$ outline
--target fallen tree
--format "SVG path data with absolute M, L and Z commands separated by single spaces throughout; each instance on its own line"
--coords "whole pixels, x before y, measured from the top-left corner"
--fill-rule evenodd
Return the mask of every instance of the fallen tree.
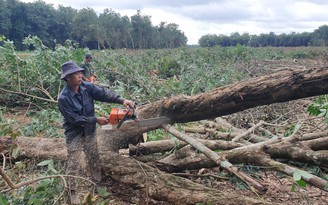
M 328 67 L 321 68 L 301 69 L 293 69 L 282 71 L 276 73 L 239 82 L 229 86 L 218 88 L 210 92 L 191 96 L 185 96 L 181 95 L 162 100 L 149 104 L 143 106 L 138 109 L 138 117 L 144 119 L 159 116 L 168 116 L 172 121 L 177 123 L 195 121 L 214 118 L 220 116 L 231 114 L 240 111 L 257 106 L 289 101 L 302 98 L 325 94 L 328 94 Z
M 137 112 L 140 119 L 145 119 L 160 116 L 166 116 L 170 118 L 172 124 L 178 122 L 186 122 L 207 119 L 229 114 L 257 106 L 286 101 L 328 93 L 328 68 L 314 68 L 312 69 L 302 69 L 281 71 L 274 74 L 243 81 L 230 86 L 219 88 L 211 92 L 192 96 L 176 96 L 169 99 L 164 99 L 138 108 Z M 224 194 L 211 190 L 200 185 L 196 185 L 187 180 L 181 180 L 181 178 L 167 174 L 134 159 L 120 156 L 113 152 L 121 148 L 126 148 L 130 144 L 137 144 L 141 134 L 160 127 L 153 127 L 148 129 L 132 130 L 122 131 L 102 130 L 98 136 L 100 153 L 102 157 L 102 166 L 111 177 L 121 183 L 136 185 L 145 189 L 149 196 L 155 199 L 168 201 L 173 203 L 180 202 L 183 204 L 193 204 L 197 202 L 202 202 L 206 199 L 212 202 L 223 203 L 222 198 L 230 199 L 228 203 L 237 204 L 240 202 L 239 196 Z M 63 139 L 45 139 L 27 138 L 19 137 L 15 142 L 22 151 L 29 157 L 52 158 L 66 160 L 65 144 Z M 251 204 L 263 202 L 245 197 L 244 202 Z M 2 138 L 2 145 L 11 144 L 4 138 Z M 225 156 L 230 162 L 234 162 L 234 158 L 229 158 Z M 160 160 L 163 165 L 170 165 Z M 271 164 L 267 160 L 266 164 Z M 186 196 L 184 193 L 190 193 Z M 291 169 L 288 169 L 289 174 Z

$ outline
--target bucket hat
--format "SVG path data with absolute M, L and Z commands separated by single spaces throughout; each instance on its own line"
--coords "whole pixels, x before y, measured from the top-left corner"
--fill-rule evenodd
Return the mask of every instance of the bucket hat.
M 78 65 L 77 67 L 77 64 L 72 61 L 69 61 L 61 65 L 62 69 L 61 80 L 63 80 L 67 75 L 77 72 L 86 70 L 82 68 L 81 69 Z
M 88 54 L 85 54 L 85 58 L 93 58 L 91 54 L 90 53 L 86 53 Z

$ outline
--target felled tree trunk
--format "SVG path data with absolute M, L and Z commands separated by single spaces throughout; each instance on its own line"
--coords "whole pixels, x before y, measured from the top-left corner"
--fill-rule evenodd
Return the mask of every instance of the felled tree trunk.
M 0 137 L 0 144 L 2 148 L 1 152 L 7 152 L 14 149 L 18 149 L 21 156 L 29 158 L 38 159 L 42 160 L 43 159 L 52 159 L 65 161 L 67 158 L 67 151 L 66 146 L 65 139 L 61 138 L 47 138 L 25 137 L 18 137 L 14 140 L 9 137 Z
M 282 71 L 273 74 L 255 78 L 236 83 L 232 85 L 216 89 L 210 92 L 200 94 L 193 96 L 178 95 L 170 98 L 161 100 L 142 106 L 137 109 L 138 118 L 143 119 L 147 119 L 161 116 L 165 116 L 171 119 L 170 124 L 182 122 L 187 122 L 208 119 L 230 114 L 250 108 L 279 102 L 284 102 L 292 100 L 324 94 L 328 94 L 328 67 L 323 68 L 301 69 L 294 69 Z M 113 151 L 117 151 L 118 147 L 123 148 L 127 148 L 129 144 L 137 142 L 141 134 L 150 130 L 159 128 L 160 126 L 140 129 L 116 131 L 108 130 L 103 130 L 100 136 L 105 143 Z M 113 138 L 108 138 L 110 136 Z
M 149 197 L 157 200 L 170 202 L 176 204 L 195 204 L 200 203 L 207 204 L 262 204 L 262 201 L 239 195 L 223 193 L 218 190 L 211 189 L 193 182 L 189 180 L 169 174 L 163 172 L 146 164 L 137 161 L 130 158 L 120 156 L 115 153 L 111 152 L 102 156 L 103 166 L 104 170 L 114 179 L 122 183 L 137 187 L 144 188 Z
M 261 77 L 254 78 L 236 83 L 232 85 L 216 89 L 210 92 L 200 94 L 193 96 L 187 96 L 181 95 L 162 100 L 149 104 L 143 106 L 138 109 L 138 114 L 139 118 L 149 118 L 159 116 L 167 116 L 174 122 L 187 122 L 213 118 L 234 113 L 240 111 L 257 106 L 293 100 L 313 96 L 320 95 L 328 93 L 328 67 L 321 68 L 287 70 L 279 72 Z
M 128 185 L 140 188 L 145 190 L 147 197 L 157 200 L 170 202 L 173 204 L 195 204 L 199 203 L 222 204 L 264 204 L 263 201 L 240 195 L 220 192 L 219 190 L 211 189 L 199 184 L 193 182 L 187 179 L 165 173 L 153 167 L 129 157 L 123 157 L 112 151 L 101 151 L 101 165 L 106 174 L 118 182 Z M 19 137 L 14 141 L 7 137 L 1 137 L 0 142 L 3 146 L 3 151 L 8 149 L 13 143 L 19 147 L 22 155 L 32 158 L 48 159 L 48 158 L 64 160 L 67 158 L 66 146 L 64 139 L 53 139 L 37 138 Z

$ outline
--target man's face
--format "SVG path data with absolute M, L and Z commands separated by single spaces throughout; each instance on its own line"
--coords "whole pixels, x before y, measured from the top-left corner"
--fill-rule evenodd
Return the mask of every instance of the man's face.
M 86 62 L 91 62 L 93 58 L 91 57 L 87 57 L 86 60 Z
M 66 77 L 67 81 L 68 84 L 73 86 L 77 86 L 81 84 L 82 82 L 82 75 L 83 77 L 82 71 L 78 71 L 80 72 L 77 72 L 70 74 Z

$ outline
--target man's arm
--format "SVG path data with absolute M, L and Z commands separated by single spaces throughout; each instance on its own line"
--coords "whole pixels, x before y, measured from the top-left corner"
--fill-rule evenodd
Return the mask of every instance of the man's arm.
M 134 103 L 133 101 L 122 98 L 122 97 L 113 91 L 93 84 L 91 84 L 91 88 L 93 96 L 93 99 L 103 102 L 114 103 L 121 104 L 127 107 L 131 107 L 131 109 L 134 105 Z

